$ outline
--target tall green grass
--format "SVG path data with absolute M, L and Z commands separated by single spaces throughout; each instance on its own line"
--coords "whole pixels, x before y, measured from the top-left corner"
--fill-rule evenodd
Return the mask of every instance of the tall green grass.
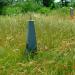
M 74 21 L 75 19 L 71 20 L 69 15 L 65 16 L 60 11 L 58 15 L 58 11 L 53 11 L 53 12 L 47 15 L 40 14 L 34 13 L 35 14 L 31 13 L 33 16 L 32 18 L 35 20 L 35 25 L 37 41 L 37 51 L 38 49 L 37 55 L 35 55 L 33 59 L 30 57 L 28 57 L 28 60 L 25 54 L 25 50 L 27 34 L 28 26 L 29 14 L 12 16 L 0 16 L 0 75 L 74 75 L 75 73 L 75 23 Z

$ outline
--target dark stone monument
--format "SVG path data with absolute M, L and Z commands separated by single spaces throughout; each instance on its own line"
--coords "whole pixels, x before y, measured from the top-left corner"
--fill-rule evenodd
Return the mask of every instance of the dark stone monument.
M 34 21 L 33 20 L 29 20 L 28 23 L 29 23 L 28 26 L 28 33 L 26 46 L 26 52 L 27 54 L 32 53 L 36 53 L 37 49 L 36 34 L 35 32 Z
M 72 19 L 74 16 L 74 11 L 73 7 L 70 7 L 70 15 Z

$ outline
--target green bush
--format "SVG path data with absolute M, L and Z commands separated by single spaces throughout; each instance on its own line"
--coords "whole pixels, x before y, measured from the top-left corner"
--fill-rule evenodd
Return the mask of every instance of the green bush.
M 27 11 L 34 12 L 32 11 L 36 12 L 37 11 L 42 7 L 36 3 L 35 3 L 31 1 L 28 2 L 26 2 L 22 4 L 22 12 L 24 13 L 25 12 L 29 12 Z
M 22 11 L 21 7 L 11 6 L 6 6 L 8 7 L 4 7 L 3 10 L 3 14 L 6 15 L 7 14 L 8 15 L 17 14 L 21 13 L 21 9 Z
M 48 14 L 50 11 L 50 9 L 45 7 L 43 7 L 37 11 L 43 14 Z
M 22 3 L 18 3 L 14 5 L 10 5 L 3 7 L 2 12 L 3 15 L 9 14 L 8 15 L 23 13 L 30 12 L 37 12 L 40 8 L 41 10 L 41 5 L 39 5 L 39 4 L 35 2 L 35 3 L 31 1 L 29 1 Z M 0 11 L 1 11 L 1 10 L 0 9 Z

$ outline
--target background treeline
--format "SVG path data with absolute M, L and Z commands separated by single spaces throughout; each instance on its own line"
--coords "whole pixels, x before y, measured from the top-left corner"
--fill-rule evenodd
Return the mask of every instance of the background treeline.
M 68 7 L 72 6 L 75 7 L 75 1 L 73 0 L 60 0 L 60 2 L 56 3 L 55 0 L 0 0 L 0 14 L 2 15 L 3 13 L 3 15 L 7 14 L 11 15 L 9 14 L 16 14 L 28 12 L 34 12 L 47 13 L 51 10 L 60 8 L 64 7 Z

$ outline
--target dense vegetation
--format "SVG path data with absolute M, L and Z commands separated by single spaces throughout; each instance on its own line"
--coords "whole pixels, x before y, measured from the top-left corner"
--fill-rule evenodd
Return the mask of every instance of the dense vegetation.
M 11 15 L 9 14 L 18 14 L 28 12 L 35 12 L 48 13 L 48 11 L 52 11 L 50 10 L 55 9 L 61 8 L 65 6 L 68 7 L 73 6 L 74 8 L 75 4 L 74 0 L 71 0 L 71 2 L 66 0 L 65 1 L 64 3 L 64 0 L 59 1 L 61 2 L 55 3 L 54 0 L 0 0 L 0 14 L 5 14 L 3 15 L 7 14 Z

